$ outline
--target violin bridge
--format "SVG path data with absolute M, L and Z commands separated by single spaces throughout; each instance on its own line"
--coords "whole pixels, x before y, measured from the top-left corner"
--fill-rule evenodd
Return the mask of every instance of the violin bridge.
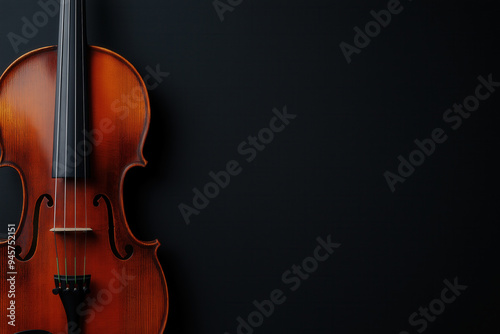
M 72 228 L 69 227 L 65 228 L 51 228 L 50 231 L 51 232 L 59 233 L 64 232 L 91 232 L 92 230 L 92 228 Z

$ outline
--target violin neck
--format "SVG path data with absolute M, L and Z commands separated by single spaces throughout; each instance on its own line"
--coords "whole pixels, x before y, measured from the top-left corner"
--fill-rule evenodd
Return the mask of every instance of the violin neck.
M 86 153 L 90 151 L 89 144 L 86 140 L 86 134 L 90 132 L 88 128 L 87 69 L 87 60 L 88 48 L 86 35 L 85 0 L 60 0 L 60 18 L 57 65 L 56 106 L 54 124 L 54 143 L 52 177 L 57 178 L 82 178 L 88 175 L 89 158 Z

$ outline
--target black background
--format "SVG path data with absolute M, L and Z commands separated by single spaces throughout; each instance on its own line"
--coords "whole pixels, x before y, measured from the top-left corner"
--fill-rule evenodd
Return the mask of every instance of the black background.
M 469 287 L 426 328 L 425 333 L 498 333 L 499 287 L 497 239 L 498 209 L 498 90 L 455 131 L 442 120 L 444 111 L 474 92 L 479 74 L 500 81 L 498 41 L 498 12 L 493 1 L 402 1 L 403 10 L 348 64 L 338 45 L 343 41 L 353 45 L 354 26 L 362 27 L 372 19 L 369 11 L 387 9 L 387 1 L 339 0 L 335 1 L 245 0 L 220 20 L 211 0 L 87 0 L 89 44 L 104 46 L 126 57 L 144 77 L 148 66 L 171 73 L 150 95 L 153 119 L 144 150 L 149 166 L 132 170 L 125 179 L 125 204 L 131 230 L 142 240 L 160 239 L 159 255 L 169 286 L 171 308 L 166 332 L 173 334 L 237 334 L 237 316 L 245 318 L 255 309 L 251 301 L 268 299 L 272 289 L 283 289 L 287 299 L 254 333 L 383 333 L 418 332 L 407 322 L 410 315 L 440 296 L 446 278 Z M 33 0 L 0 0 L 0 67 L 2 71 L 20 55 L 38 47 L 56 44 L 58 20 L 53 18 L 16 54 L 7 37 L 8 32 L 21 33 L 23 15 L 30 19 L 42 8 Z M 193 188 L 201 189 L 210 179 L 208 172 L 221 170 L 232 159 L 240 161 L 243 171 L 187 225 L 177 206 L 182 203 L 192 205 Z M 434 128 L 443 128 L 449 138 L 392 193 L 383 175 L 386 170 L 397 172 L 399 154 L 407 157 L 415 148 L 414 140 L 428 138 Z M 281 278 L 282 273 L 312 254 L 318 237 L 329 236 L 342 246 L 293 293 Z M 250 164 L 236 151 L 239 144 L 269 125 L 273 108 L 284 109 L 297 116 Z M 0 169 L 0 216 L 2 225 L 18 220 L 21 204 L 20 182 L 12 170 Z

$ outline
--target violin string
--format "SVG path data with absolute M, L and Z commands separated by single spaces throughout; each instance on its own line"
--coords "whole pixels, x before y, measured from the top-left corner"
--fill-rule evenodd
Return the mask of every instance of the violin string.
M 65 104 L 66 108 L 66 133 L 65 140 L 66 138 L 65 149 L 65 161 L 64 184 L 64 215 L 63 213 L 64 223 L 63 235 L 64 243 L 64 253 L 65 269 L 66 285 L 68 286 L 67 266 L 66 237 L 66 223 L 67 201 L 67 176 L 68 148 L 67 143 L 68 145 L 68 126 L 69 106 L 67 102 L 69 102 L 69 73 L 70 65 L 69 67 L 70 59 L 70 50 L 68 46 L 67 50 L 66 77 L 66 94 L 67 100 Z M 68 16 L 66 12 L 67 21 L 69 18 L 69 14 Z M 66 22 L 66 25 L 69 26 L 68 22 Z M 69 38 L 69 31 L 68 36 Z
M 59 265 L 59 259 L 58 254 L 56 229 L 57 207 L 57 198 L 59 166 L 59 149 L 60 127 L 61 107 L 61 103 L 62 75 L 59 75 L 58 82 L 58 92 L 56 110 L 57 123 L 56 134 L 56 143 L 55 176 L 54 186 L 55 190 L 54 203 L 54 231 L 53 229 L 54 236 L 56 259 L 57 273 L 59 284 L 61 284 L 60 270 Z M 58 60 L 60 69 L 59 73 L 61 73 L 62 67 L 62 58 L 63 52 L 62 48 L 63 44 L 64 28 L 63 20 L 64 16 L 64 10 L 61 10 L 60 17 L 60 25 L 62 25 L 60 34 L 58 50 Z M 63 9 L 64 7 L 64 1 L 63 3 Z
M 86 160 L 87 152 L 86 144 L 87 142 L 85 136 L 83 137 L 84 143 L 83 157 L 84 169 L 84 198 L 85 226 L 84 239 L 85 237 L 84 246 L 84 255 L 83 278 L 83 282 L 85 282 L 86 264 L 87 235 L 87 226 L 88 228 L 87 219 L 87 164 Z M 84 134 L 86 134 L 86 101 L 85 99 L 86 95 L 85 93 L 82 100 L 83 102 L 83 122 Z M 82 87 L 84 92 L 86 91 L 85 70 L 85 58 L 82 56 L 82 79 L 83 84 Z M 83 37 L 84 31 L 84 21 L 85 17 L 84 12 L 84 1 L 81 1 L 81 11 L 82 15 L 81 22 L 81 32 Z M 85 53 L 85 42 L 82 37 L 82 54 L 83 56 Z
M 77 5 L 75 4 L 75 49 L 74 47 L 75 55 L 75 87 L 74 110 L 75 125 L 74 134 L 74 166 L 74 207 L 75 205 L 74 214 L 74 222 L 75 230 L 74 234 L 75 250 L 74 260 L 75 280 L 76 285 L 77 269 L 77 234 L 77 169 L 78 171 L 77 162 L 77 83 L 76 85 L 77 77 L 77 60 L 78 56 L 77 51 L 77 37 Z

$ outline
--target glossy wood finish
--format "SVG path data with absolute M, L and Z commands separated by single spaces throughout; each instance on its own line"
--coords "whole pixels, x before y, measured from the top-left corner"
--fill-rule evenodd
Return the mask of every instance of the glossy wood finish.
M 77 179 L 76 190 L 73 179 L 52 179 L 52 162 L 57 56 L 55 47 L 34 51 L 18 59 L 4 74 L 0 80 L 0 144 L 2 149 L 0 167 L 10 166 L 16 169 L 21 177 L 24 190 L 24 203 L 21 221 L 17 233 L 17 244 L 21 249 L 19 257 L 27 261 L 17 261 L 16 295 L 16 328 L 8 326 L 4 318 L 0 323 L 0 333 L 4 334 L 33 329 L 47 330 L 54 334 L 66 333 L 66 318 L 59 296 L 53 295 L 54 277 L 57 273 L 55 237 L 62 276 L 65 272 L 64 259 L 64 234 L 49 232 L 53 228 L 93 228 L 87 235 L 87 250 L 86 273 L 92 275 L 90 299 L 79 308 L 85 320 L 82 333 L 123 333 L 138 334 L 163 333 L 168 313 L 168 294 L 165 278 L 157 258 L 158 241 L 141 242 L 132 235 L 124 216 L 122 190 L 125 174 L 132 166 L 145 166 L 146 162 L 142 154 L 142 149 L 149 123 L 149 103 L 145 86 L 137 71 L 123 58 L 105 49 L 92 47 L 89 52 L 89 102 L 90 124 L 94 133 L 90 163 L 90 173 L 85 192 L 84 179 Z M 85 234 L 81 232 L 66 232 L 67 275 L 83 274 Z M 7 248 L 4 242 L 0 246 L 0 306 L 3 315 L 8 306 L 6 274 Z M 127 251 L 131 245 L 133 252 L 127 260 Z M 41 207 L 37 215 L 37 200 Z M 76 268 L 74 262 L 76 252 Z

